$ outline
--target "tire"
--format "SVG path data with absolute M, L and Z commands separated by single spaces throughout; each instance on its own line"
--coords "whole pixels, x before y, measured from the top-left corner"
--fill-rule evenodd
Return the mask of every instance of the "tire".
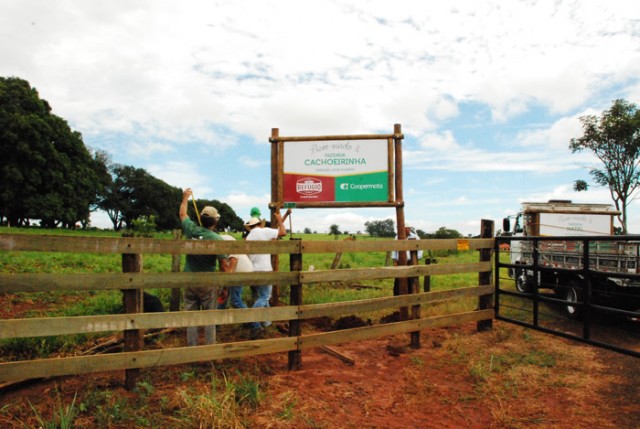
M 569 286 L 565 288 L 565 292 L 564 296 L 567 303 L 565 306 L 565 311 L 567 316 L 571 319 L 580 319 L 582 315 L 582 310 L 581 306 L 577 305 L 573 305 L 570 303 L 576 303 L 585 301 L 583 300 L 584 294 L 582 289 L 576 281 L 572 281 Z
M 530 276 L 526 275 L 525 270 L 516 270 L 515 286 L 517 291 L 521 293 L 531 293 L 533 290 L 533 280 Z

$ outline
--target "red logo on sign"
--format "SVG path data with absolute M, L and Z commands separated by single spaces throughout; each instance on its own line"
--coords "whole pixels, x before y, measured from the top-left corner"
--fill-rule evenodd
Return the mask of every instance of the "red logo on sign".
M 296 182 L 296 192 L 303 195 L 311 195 L 318 194 L 322 192 L 322 181 L 318 179 L 309 177 L 306 177 L 297 181 Z
M 324 202 L 335 201 L 335 183 L 334 178 L 320 176 L 318 177 L 307 175 L 284 174 L 283 201 L 288 202 Z

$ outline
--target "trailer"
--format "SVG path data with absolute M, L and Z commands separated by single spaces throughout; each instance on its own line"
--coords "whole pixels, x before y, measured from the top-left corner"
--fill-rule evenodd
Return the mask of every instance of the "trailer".
M 510 244 L 510 260 L 509 277 L 514 278 L 517 291 L 521 293 L 532 293 L 536 290 L 547 289 L 566 301 L 565 310 L 569 317 L 580 318 L 585 295 L 590 291 L 589 302 L 630 311 L 640 309 L 640 281 L 637 277 L 640 251 L 640 241 L 627 239 L 623 236 L 614 236 L 614 217 L 621 213 L 608 204 L 577 204 L 564 200 L 552 200 L 546 203 L 525 202 L 517 215 L 503 219 L 503 235 L 529 239 L 512 240 Z M 512 230 L 511 218 L 516 218 Z

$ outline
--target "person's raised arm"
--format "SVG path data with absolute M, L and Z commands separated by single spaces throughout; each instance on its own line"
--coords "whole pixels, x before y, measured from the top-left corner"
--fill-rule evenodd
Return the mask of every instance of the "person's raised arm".
M 179 217 L 182 222 L 185 218 L 188 218 L 188 214 L 187 209 L 189 197 L 193 194 L 191 188 L 186 188 L 185 190 L 184 188 L 182 200 L 179 211 Z
M 275 211 L 274 214 L 275 218 L 278 223 L 278 238 L 286 235 L 286 229 L 284 224 L 284 220 L 280 214 L 279 211 Z

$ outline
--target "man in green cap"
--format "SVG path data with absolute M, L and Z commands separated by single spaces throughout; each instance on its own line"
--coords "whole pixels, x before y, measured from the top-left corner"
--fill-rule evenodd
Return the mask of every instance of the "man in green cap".
M 257 218 L 261 220 L 261 226 L 266 226 L 266 220 L 261 218 L 261 213 L 259 208 L 257 207 L 252 207 L 250 211 L 250 219 L 253 218 Z M 249 230 L 245 228 L 241 236 L 243 240 L 248 236 Z M 253 286 L 252 288 L 252 296 L 255 301 L 255 290 Z

